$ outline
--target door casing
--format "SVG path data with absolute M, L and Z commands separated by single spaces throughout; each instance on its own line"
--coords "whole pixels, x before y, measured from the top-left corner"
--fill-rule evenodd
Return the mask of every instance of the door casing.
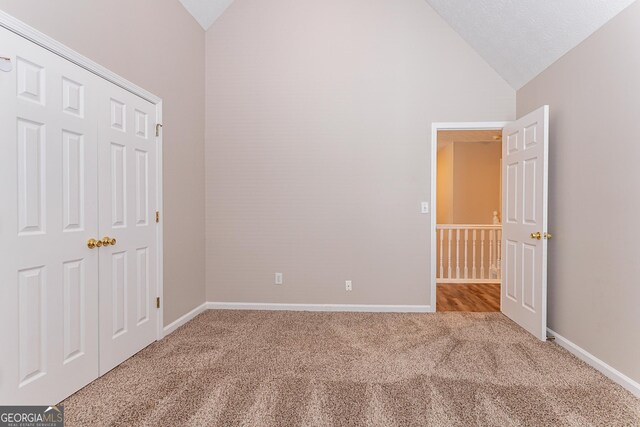
M 436 237 L 437 215 L 436 195 L 437 189 L 437 153 L 438 131 L 445 130 L 502 130 L 509 122 L 506 121 L 502 122 L 436 122 L 432 123 L 431 149 L 431 167 L 430 216 L 431 241 L 430 246 L 431 251 L 430 258 L 430 302 L 431 312 L 437 312 L 437 306 L 436 295 L 437 287 L 437 241 Z

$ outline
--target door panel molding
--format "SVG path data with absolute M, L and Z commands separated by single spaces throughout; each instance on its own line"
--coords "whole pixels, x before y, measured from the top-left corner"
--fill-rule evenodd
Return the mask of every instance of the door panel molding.
M 30 42 L 47 50 L 58 56 L 135 95 L 150 102 L 155 105 L 155 122 L 161 124 L 163 120 L 163 99 L 122 77 L 105 67 L 92 60 L 7 13 L 0 9 L 0 26 Z M 155 139 L 157 154 L 156 181 L 157 185 L 155 207 L 158 212 L 163 212 L 163 185 L 162 170 L 163 132 L 152 133 L 148 134 Z M 156 255 L 158 270 L 158 286 L 155 291 L 164 303 L 163 286 L 163 237 L 164 215 L 160 215 L 157 224 L 157 247 Z M 164 335 L 164 327 L 163 322 L 164 304 L 159 311 L 157 330 L 157 340 L 161 339 Z M 64 76 L 69 82 L 78 84 L 70 77 Z M 84 88 L 79 88 L 81 94 L 85 97 Z M 81 103 L 83 109 L 85 104 Z
M 148 255 L 157 251 L 157 235 L 158 223 L 149 219 L 155 216 L 156 205 L 148 202 L 157 194 L 156 187 L 157 147 L 153 140 L 141 136 L 152 134 L 151 123 L 145 117 L 152 115 L 155 108 L 153 104 L 102 80 L 99 88 L 98 153 L 100 167 L 98 172 L 99 216 L 100 235 L 115 239 L 115 244 L 103 245 L 99 254 L 100 302 L 100 375 L 104 374 L 157 339 L 158 332 L 156 324 L 160 310 L 156 306 L 156 290 L 158 280 L 157 257 Z
M 97 182 L 97 112 L 93 101 L 69 97 L 66 92 L 72 91 L 69 82 L 86 89 L 85 96 L 99 78 L 52 53 L 1 27 L 2 54 L 21 65 L 0 75 L 0 140 L 7 143 L 0 144 L 0 196 L 4 206 L 0 211 L 0 283 L 0 334 L 5 340 L 0 352 L 0 401 L 6 404 L 49 404 L 57 402 L 98 377 L 97 313 L 98 309 L 97 254 L 86 247 L 86 236 L 98 233 Z M 83 114 L 71 114 L 67 109 L 75 109 Z
M 162 211 L 162 132 L 152 132 L 162 119 L 161 99 L 0 10 L 0 32 L 3 36 L 2 55 L 10 58 L 14 68 L 0 75 L 0 92 L 13 101 L 0 104 L 0 131 L 3 138 L 16 143 L 3 145 L 0 160 L 0 181 L 16 183 L 0 188 L 0 195 L 14 208 L 0 210 L 0 232 L 0 254 L 6 262 L 0 264 L 0 278 L 9 278 L 0 298 L 0 327 L 5 328 L 7 343 L 0 351 L 0 400 L 6 403 L 25 404 L 50 404 L 72 394 L 98 375 L 97 334 L 90 329 L 97 324 L 96 290 L 98 249 L 87 249 L 87 238 L 99 239 L 96 195 L 98 182 L 91 172 L 97 170 L 97 151 L 96 82 L 114 87 L 151 104 L 144 114 L 140 111 L 121 125 L 136 130 L 136 138 L 155 150 L 156 158 L 149 157 L 141 172 L 146 174 L 142 183 L 155 180 L 156 187 L 139 202 L 139 209 L 148 210 L 145 221 L 154 228 L 156 248 L 150 245 L 141 262 L 149 270 L 137 281 L 131 280 L 128 285 L 153 299 L 152 312 L 136 307 L 136 314 L 129 316 L 128 323 L 149 323 L 157 340 L 163 337 L 163 310 L 155 309 L 155 296 L 163 297 L 162 262 L 163 214 L 154 222 L 154 211 Z M 135 176 L 130 172 L 128 193 L 135 194 Z M 128 210 L 135 213 L 136 205 L 130 200 Z M 23 313 L 35 313 L 28 319 L 19 319 Z M 55 246 L 45 241 L 55 237 Z M 132 161 L 134 153 L 130 149 L 128 161 Z M 135 271 L 130 259 L 128 268 Z M 86 362 L 94 357 L 95 365 Z
M 503 284 L 501 292 L 501 310 L 504 314 L 540 340 L 546 340 L 547 310 L 547 239 L 542 237 L 548 232 L 547 212 L 548 200 L 548 138 L 549 106 L 544 106 L 507 125 L 503 132 L 503 162 L 510 165 L 503 169 L 503 179 L 507 184 L 503 191 L 503 209 L 508 212 L 507 219 L 503 225 L 503 240 L 509 248 L 502 259 L 503 267 L 508 272 L 503 277 Z M 510 141 L 515 139 L 519 141 L 518 149 L 514 150 Z M 515 217 L 511 214 L 515 208 Z

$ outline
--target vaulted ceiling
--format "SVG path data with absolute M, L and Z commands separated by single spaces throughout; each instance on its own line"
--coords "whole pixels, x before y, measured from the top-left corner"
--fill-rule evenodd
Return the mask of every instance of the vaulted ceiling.
M 474 48 L 513 88 L 517 90 L 574 47 L 580 43 L 635 0 L 430 0 L 426 0 L 454 30 Z M 179 0 L 206 31 L 219 18 L 234 0 Z
M 454 0 L 427 0 L 436 11 L 513 87 L 517 90 L 570 50 L 579 44 L 626 7 L 635 0 Z
M 200 25 L 207 31 L 211 26 L 222 14 L 234 0 L 179 0 L 182 4 L 193 16 Z

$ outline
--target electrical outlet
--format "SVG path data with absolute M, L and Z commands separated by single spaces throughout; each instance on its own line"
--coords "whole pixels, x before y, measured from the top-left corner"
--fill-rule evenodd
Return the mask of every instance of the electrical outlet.
M 275 284 L 278 285 L 282 285 L 283 283 L 283 273 L 275 273 Z
M 346 282 L 345 280 L 345 290 L 348 291 L 352 291 L 352 282 L 351 280 L 347 280 Z

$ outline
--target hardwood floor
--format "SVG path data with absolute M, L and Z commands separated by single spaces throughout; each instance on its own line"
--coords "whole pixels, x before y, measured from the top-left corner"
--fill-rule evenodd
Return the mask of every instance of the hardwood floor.
M 437 312 L 453 311 L 472 312 L 500 312 L 500 284 L 437 284 Z

